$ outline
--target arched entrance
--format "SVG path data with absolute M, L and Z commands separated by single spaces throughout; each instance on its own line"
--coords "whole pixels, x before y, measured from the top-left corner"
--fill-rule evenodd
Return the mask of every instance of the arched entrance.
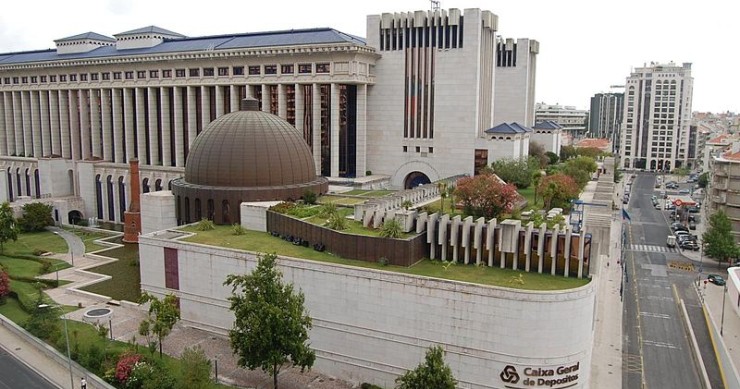
M 410 189 L 421 185 L 428 184 L 432 181 L 423 173 L 416 171 L 408 174 L 404 181 L 404 189 Z
M 68 213 L 68 220 L 69 224 L 75 225 L 79 224 L 79 221 L 82 220 L 82 215 L 80 211 L 77 210 L 73 210 Z

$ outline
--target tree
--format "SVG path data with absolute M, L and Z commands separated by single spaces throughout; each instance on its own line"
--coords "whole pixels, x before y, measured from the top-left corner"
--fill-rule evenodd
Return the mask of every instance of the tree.
M 25 232 L 39 231 L 43 231 L 46 227 L 54 224 L 54 221 L 52 217 L 53 206 L 37 202 L 34 203 L 30 203 L 23 206 L 23 216 L 18 220 L 21 230 Z
M 564 162 L 565 161 L 569 159 L 578 155 L 577 150 L 574 146 L 568 146 L 570 145 L 566 146 L 561 146 L 560 153 L 560 160 Z
M 542 178 L 542 170 L 538 170 L 533 173 L 532 178 L 532 182 L 534 186 L 534 204 L 532 204 L 532 206 L 536 206 L 539 186 L 540 183 Z
M 4 270 L 0 269 L 0 305 L 4 304 L 6 297 L 10 292 L 10 281 L 8 273 Z
M 531 184 L 532 174 L 533 171 L 540 168 L 535 158 L 531 161 L 527 158 L 522 158 L 520 159 L 502 159 L 495 161 L 492 165 L 493 172 L 500 178 L 507 183 L 515 185 L 517 188 L 522 189 L 528 188 Z
M 448 365 L 444 363 L 444 351 L 441 346 L 434 346 L 429 348 L 426 354 L 424 363 L 418 365 L 416 369 L 408 371 L 402 376 L 396 379 L 397 389 L 455 389 L 457 382 L 453 375 L 451 370 Z
M 697 182 L 700 188 L 706 188 L 709 182 L 709 176 L 708 172 L 703 172 L 698 178 Z
M 445 200 L 448 194 L 447 187 L 447 183 L 445 182 L 438 182 L 437 185 L 439 194 L 441 198 L 441 213 L 444 213 L 444 206 Z
M 475 176 L 462 178 L 457 181 L 457 187 L 455 191 L 455 195 L 463 204 L 467 213 L 477 216 L 482 216 L 490 218 L 497 217 L 502 213 L 511 211 L 519 195 L 513 185 L 504 183 L 493 174 L 482 174 Z
M 230 343 L 234 353 L 238 355 L 238 365 L 253 370 L 260 367 L 265 373 L 272 373 L 274 388 L 278 389 L 278 374 L 284 365 L 300 366 L 302 372 L 307 368 L 311 368 L 315 360 L 315 353 L 308 345 L 309 336 L 308 332 L 313 322 L 304 307 L 305 297 L 301 291 L 295 292 L 292 284 L 283 284 L 281 272 L 276 267 L 277 256 L 273 254 L 259 254 L 256 268 L 249 275 L 229 274 L 224 284 L 232 287 L 232 295 L 228 299 L 235 316 L 234 326 L 229 332 Z
M 558 154 L 548 151 L 544 154 L 549 158 L 549 165 L 553 165 L 559 162 L 559 158 Z
M 550 159 L 546 154 L 544 147 L 541 143 L 535 142 L 530 142 L 529 147 L 529 156 L 535 158 L 539 165 L 538 168 L 543 168 L 549 163 Z
M 603 152 L 602 150 L 596 147 L 579 147 L 581 148 L 576 148 L 576 152 L 578 156 L 584 156 L 589 157 L 593 159 L 595 159 L 604 153 Z
M 141 324 L 139 330 L 140 335 L 149 336 L 150 333 L 156 336 L 159 347 L 160 359 L 162 356 L 162 343 L 164 338 L 169 335 L 174 326 L 180 318 L 180 311 L 178 305 L 177 297 L 173 294 L 166 295 L 163 299 L 159 299 L 148 293 L 144 293 L 141 298 L 141 303 L 150 303 L 148 313 L 148 317 L 141 322 L 146 324 Z
M 18 236 L 18 228 L 11 208 L 7 201 L 0 204 L 0 254 L 4 253 L 4 243 L 11 240 L 16 241 Z
M 26 322 L 24 326 L 26 330 L 39 338 L 44 340 L 51 344 L 55 344 L 62 338 L 60 312 L 58 307 L 46 305 L 43 301 L 42 294 L 39 290 L 38 296 L 35 302 L 29 318 Z
M 188 347 L 183 352 L 180 359 L 182 372 L 181 383 L 177 386 L 182 389 L 205 389 L 210 387 L 211 381 L 210 373 L 211 371 L 211 362 L 206 356 L 203 350 L 199 345 L 192 348 Z
M 551 176 L 547 176 L 541 181 L 539 190 L 544 200 L 546 209 L 558 206 L 565 209 L 569 204 L 570 200 L 577 198 L 580 191 L 580 189 L 573 178 L 563 173 L 558 173 Z
M 732 235 L 732 226 L 730 221 L 724 211 L 718 210 L 709 217 L 709 227 L 704 233 L 702 237 L 705 247 L 705 253 L 710 256 L 717 259 L 721 263 L 736 258 L 740 256 L 740 247 L 736 244 Z
M 598 169 L 597 165 L 593 158 L 582 156 L 580 156 L 566 161 L 562 169 L 562 172 L 567 175 L 572 177 L 581 188 L 585 186 L 587 182 L 591 179 L 592 174 Z

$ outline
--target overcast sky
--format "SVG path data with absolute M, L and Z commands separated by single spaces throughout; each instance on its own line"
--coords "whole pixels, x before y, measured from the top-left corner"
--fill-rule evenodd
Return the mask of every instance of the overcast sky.
M 536 97 L 538 102 L 576 106 L 587 110 L 590 98 L 594 93 L 610 91 L 611 85 L 623 85 L 632 68 L 652 62 L 691 62 L 694 81 L 693 111 L 740 111 L 740 52 L 738 44 L 740 19 L 740 2 L 732 0 L 677 1 L 663 0 L 623 0 L 619 1 L 585 0 L 536 1 L 532 0 L 442 0 L 442 8 L 480 8 L 489 10 L 499 16 L 499 36 L 535 38 L 541 43 L 537 66 Z M 0 52 L 35 50 L 55 47 L 53 40 L 90 31 L 110 36 L 127 30 L 154 25 L 189 36 L 196 36 L 302 28 L 329 27 L 351 34 L 366 37 L 366 14 L 430 9 L 430 2 L 423 0 L 403 0 L 333 1 L 247 0 L 233 1 L 211 0 L 192 1 L 184 0 L 66 0 L 60 1 L 10 0 L 3 2 L 0 18 Z

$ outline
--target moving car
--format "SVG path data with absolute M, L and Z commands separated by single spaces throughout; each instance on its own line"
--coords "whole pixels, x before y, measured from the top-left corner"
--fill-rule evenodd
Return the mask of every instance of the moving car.
M 682 249 L 689 250 L 698 251 L 700 247 L 698 243 L 694 241 L 687 239 L 679 243 L 679 247 Z
M 715 284 L 716 285 L 720 286 L 724 286 L 726 282 L 722 276 L 714 274 L 710 274 L 707 278 L 708 281 Z
M 672 248 L 676 246 L 676 237 L 673 235 L 668 235 L 666 245 L 667 243 L 667 247 Z

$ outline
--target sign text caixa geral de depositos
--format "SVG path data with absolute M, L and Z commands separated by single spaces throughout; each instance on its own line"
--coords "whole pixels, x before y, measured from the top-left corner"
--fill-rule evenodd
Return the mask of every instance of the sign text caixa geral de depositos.
M 578 384 L 580 362 L 570 365 L 563 365 L 552 368 L 535 367 L 527 366 L 518 368 L 509 364 L 501 371 L 500 376 L 506 388 L 515 389 L 532 388 L 530 387 L 542 388 L 563 389 L 572 387 Z

